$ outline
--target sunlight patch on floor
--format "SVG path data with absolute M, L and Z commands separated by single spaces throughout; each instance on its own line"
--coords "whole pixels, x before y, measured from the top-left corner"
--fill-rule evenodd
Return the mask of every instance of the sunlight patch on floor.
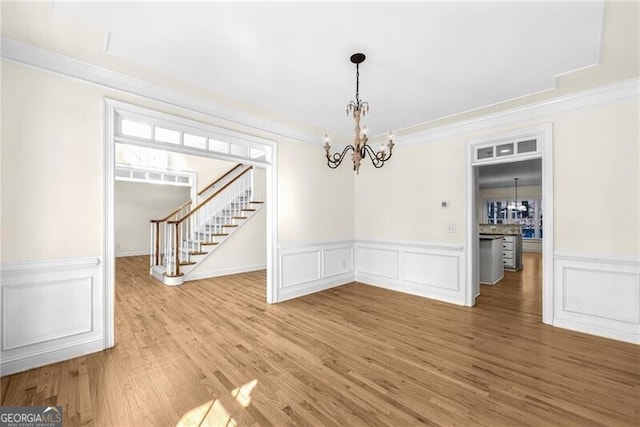
M 218 399 L 214 399 L 202 404 L 186 412 L 178 422 L 175 427 L 198 427 L 202 426 L 217 427 L 235 427 L 237 424 L 233 417 L 234 413 L 230 413 Z M 231 391 L 231 395 L 239 405 L 245 408 L 249 406 L 251 402 L 251 393 L 258 383 L 257 379 L 255 379 Z

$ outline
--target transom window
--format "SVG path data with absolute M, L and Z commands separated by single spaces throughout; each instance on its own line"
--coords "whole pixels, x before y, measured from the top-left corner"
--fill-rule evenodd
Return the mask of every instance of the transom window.
M 214 127 L 204 124 L 200 128 L 195 121 L 193 126 L 182 123 L 174 122 L 158 117 L 141 113 L 125 111 L 118 111 L 116 115 L 115 138 L 116 142 L 157 148 L 167 150 L 175 150 L 179 148 L 185 151 L 218 154 L 236 157 L 240 160 L 245 159 L 260 162 L 268 162 L 267 155 L 260 143 L 253 142 L 250 137 L 238 134 L 228 130 L 221 130 L 219 134 Z
M 539 152 L 540 150 L 537 139 L 533 138 L 534 139 L 522 139 L 499 142 L 495 142 L 489 145 L 480 146 L 475 148 L 475 162 L 488 161 L 498 159 L 504 159 L 528 157 Z

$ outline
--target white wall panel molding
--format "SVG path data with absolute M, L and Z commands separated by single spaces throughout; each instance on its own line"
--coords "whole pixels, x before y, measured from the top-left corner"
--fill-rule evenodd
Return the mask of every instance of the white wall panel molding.
M 0 346 L 1 358 L 0 371 L 2 376 L 105 349 L 104 324 L 104 293 L 102 264 L 99 258 L 83 257 L 62 259 L 4 263 L 0 268 L 2 279 L 0 287 L 0 305 L 2 312 L 0 319 Z
M 465 304 L 464 285 L 464 254 L 462 245 L 434 243 L 357 240 L 355 244 L 355 254 L 356 258 L 355 277 L 356 281 L 393 290 L 461 305 Z
M 554 255 L 555 259 L 555 283 L 554 326 L 565 328 L 633 343 L 640 344 L 640 257 L 634 255 L 628 256 L 591 253 L 556 251 Z
M 407 145 L 423 143 L 494 128 L 564 112 L 597 105 L 601 105 L 622 100 L 640 95 L 640 79 L 631 79 L 539 102 L 486 115 L 471 119 L 459 121 L 445 125 L 422 130 L 417 130 L 413 132 L 398 130 L 393 141 L 401 145 Z
M 300 242 L 284 243 L 278 246 L 279 273 L 277 290 L 278 294 L 277 301 L 283 301 L 352 282 L 354 278 L 354 263 L 353 240 L 338 241 Z
M 140 96 L 174 106 L 209 115 L 228 122 L 283 136 L 304 142 L 313 142 L 321 140 L 316 133 L 308 132 L 246 111 L 230 108 L 226 105 L 186 94 L 183 92 L 152 84 L 147 81 L 133 77 L 75 59 L 71 57 L 31 45 L 2 35 L 1 44 L 3 49 L 0 54 L 3 59 L 35 67 L 109 88 Z

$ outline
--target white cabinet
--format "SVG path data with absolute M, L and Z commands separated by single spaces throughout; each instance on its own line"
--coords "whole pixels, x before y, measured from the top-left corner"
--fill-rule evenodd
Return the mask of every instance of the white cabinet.
M 480 283 L 493 285 L 503 278 L 504 274 L 503 261 L 503 240 L 501 236 L 491 236 L 489 237 L 481 236 L 479 244 L 479 258 L 480 264 L 479 269 L 480 279 Z
M 505 235 L 503 238 L 502 248 L 503 264 L 504 268 L 510 270 L 518 270 L 522 268 L 522 235 Z

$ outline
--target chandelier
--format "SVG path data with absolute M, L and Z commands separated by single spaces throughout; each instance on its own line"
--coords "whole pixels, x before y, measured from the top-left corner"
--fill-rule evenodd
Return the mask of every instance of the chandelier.
M 508 210 L 509 209 L 513 211 L 517 211 L 521 212 L 527 210 L 527 207 L 521 203 L 519 205 L 518 202 L 518 195 L 517 191 L 518 187 L 518 177 L 514 178 L 515 184 L 515 202 L 512 201 L 508 206 Z
M 352 113 L 355 121 L 354 136 L 354 143 L 345 147 L 341 153 L 330 154 L 331 144 L 330 146 L 329 137 L 326 133 L 324 137 L 327 165 L 332 169 L 337 168 L 342 162 L 345 156 L 349 151 L 353 151 L 352 157 L 354 170 L 358 175 L 361 161 L 368 155 L 374 167 L 381 168 L 387 160 L 391 158 L 393 146 L 393 133 L 389 131 L 386 144 L 383 144 L 377 152 L 368 145 L 367 129 L 366 125 L 361 128 L 360 123 L 361 118 L 369 111 L 369 106 L 368 102 L 360 100 L 359 95 L 359 64 L 365 60 L 365 55 L 361 53 L 355 53 L 350 58 L 351 62 L 356 65 L 356 98 L 349 103 L 346 108 L 347 116 Z

